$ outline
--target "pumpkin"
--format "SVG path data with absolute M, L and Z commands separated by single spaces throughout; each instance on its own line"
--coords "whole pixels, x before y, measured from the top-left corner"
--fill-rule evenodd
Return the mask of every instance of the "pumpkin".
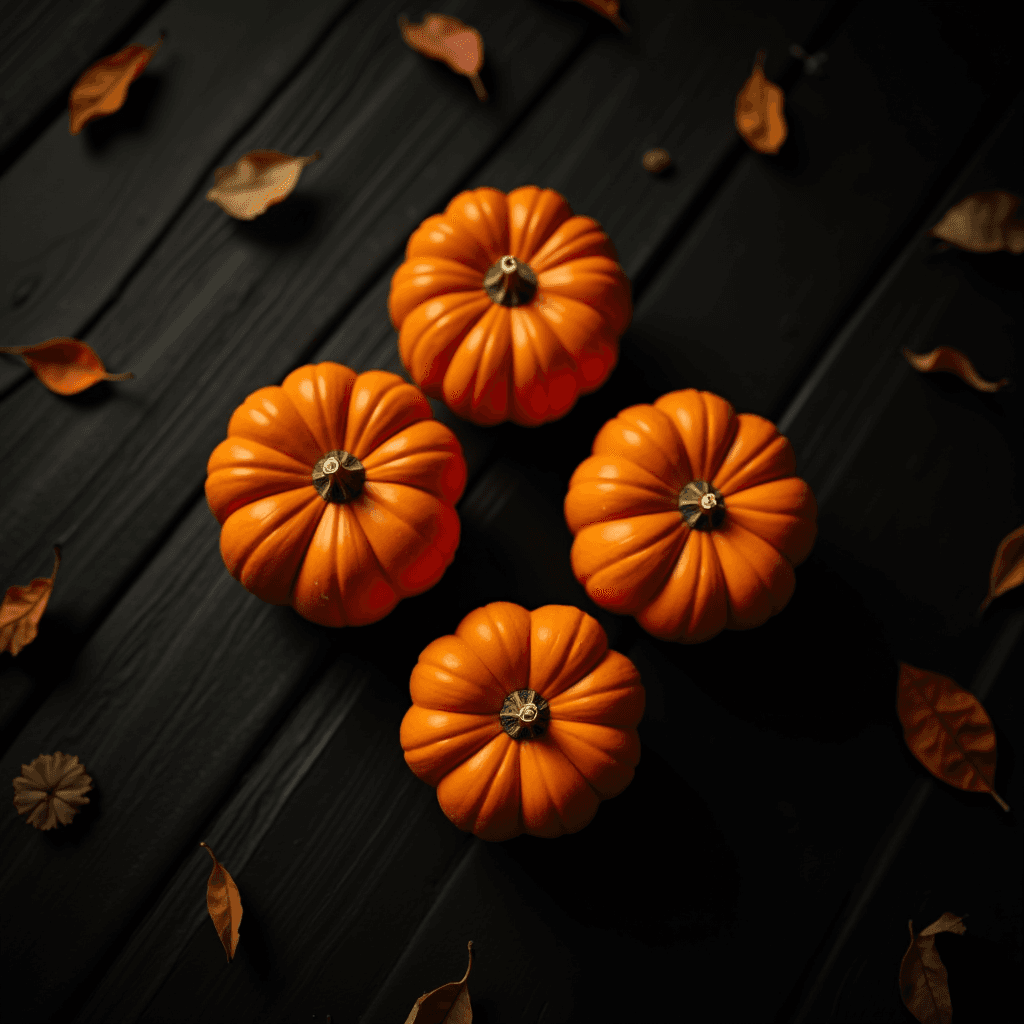
M 608 649 L 606 633 L 595 619 L 573 606 L 547 605 L 530 612 L 515 603 L 495 602 L 467 614 L 454 634 L 436 639 L 423 650 L 410 677 L 412 704 L 402 721 L 400 737 L 406 760 L 416 775 L 436 788 L 441 809 L 455 825 L 488 841 L 504 840 L 523 833 L 550 838 L 580 830 L 593 818 L 600 801 L 619 794 L 631 781 L 640 756 L 636 727 L 643 713 L 645 695 L 636 668 L 624 655 Z
M 205 489 L 210 507 L 221 526 L 220 549 L 228 571 L 252 593 L 271 604 L 289 604 L 306 619 L 328 626 L 362 625 L 384 618 L 401 599 L 433 587 L 454 557 L 461 527 L 453 506 L 464 490 L 467 469 L 459 443 L 449 428 L 435 420 L 425 395 L 395 374 L 376 370 L 360 374 L 338 363 L 326 362 L 295 369 L 280 385 L 257 389 L 233 412 L 225 439 L 211 452 Z
M 574 573 L 594 602 L 607 610 L 635 616 L 642 627 L 657 638 L 681 642 L 705 641 L 725 628 L 746 629 L 760 625 L 787 605 L 796 584 L 793 568 L 808 556 L 816 535 L 816 503 L 808 485 L 796 475 L 793 448 L 768 420 L 752 414 L 736 414 L 729 402 L 709 392 L 687 389 L 664 395 L 653 404 L 628 407 L 601 428 L 593 442 L 592 453 L 572 474 L 564 504 L 565 517 L 574 538 L 570 556 Z
M 466 191 L 452 199 L 444 213 L 427 218 L 409 238 L 404 261 L 392 278 L 388 304 L 392 323 L 399 332 L 399 353 L 412 379 L 430 396 L 442 399 L 456 414 L 477 424 L 491 425 L 507 420 L 531 427 L 566 415 L 581 395 L 597 389 L 607 378 L 618 359 L 618 339 L 632 318 L 630 288 L 609 238 L 592 218 L 573 215 L 568 202 L 554 190 L 525 186 L 506 194 L 490 187 Z

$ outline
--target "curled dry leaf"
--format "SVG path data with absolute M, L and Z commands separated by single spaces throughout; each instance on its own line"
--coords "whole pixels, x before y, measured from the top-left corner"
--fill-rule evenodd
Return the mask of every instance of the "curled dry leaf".
M 1005 536 L 997 549 L 990 572 L 989 592 L 979 608 L 979 615 L 983 613 L 993 599 L 1024 583 L 1024 525 Z
M 479 99 L 484 102 L 489 97 L 478 75 L 484 61 L 484 47 L 482 37 L 478 31 L 452 16 L 434 13 L 426 15 L 421 25 L 414 24 L 404 15 L 399 16 L 398 23 L 403 39 L 409 47 L 432 59 L 442 61 L 454 71 L 469 78 Z
M 934 227 L 930 229 L 929 234 L 959 248 L 976 253 L 987 253 L 1004 250 L 1017 254 L 1024 252 L 1024 220 L 1014 219 L 1013 215 L 1020 203 L 1020 197 L 1001 189 L 972 194 L 951 207 Z
M 1002 809 L 1008 811 L 1010 807 L 993 791 L 996 761 L 996 736 L 991 721 L 982 705 L 970 692 L 960 687 L 950 678 L 899 662 L 897 709 L 907 745 L 916 758 L 937 778 L 962 790 L 990 793 Z
M 215 170 L 215 186 L 208 191 L 206 198 L 216 203 L 229 215 L 239 220 L 252 220 L 263 213 L 272 205 L 282 202 L 294 189 L 304 168 L 321 157 L 320 150 L 306 157 L 293 157 L 275 150 L 259 150 L 249 151 L 232 165 Z
M 957 349 L 943 345 L 927 353 L 917 354 L 904 347 L 903 354 L 909 363 L 917 370 L 923 372 L 948 372 L 956 374 L 962 380 L 976 390 L 984 392 L 995 392 L 1011 383 L 1007 378 L 994 382 L 987 381 L 978 374 L 969 358 Z
M 784 95 L 781 88 L 767 80 L 763 71 L 765 51 L 761 49 L 756 56 L 752 73 L 738 94 L 735 113 L 735 123 L 738 131 L 751 148 L 762 153 L 773 154 L 778 153 L 788 134 L 788 129 L 783 113 Z
M 942 931 L 963 935 L 966 930 L 961 918 L 947 912 L 915 936 L 912 921 L 908 922 L 911 940 L 900 966 L 899 981 L 902 1000 L 908 1009 L 921 1024 L 951 1024 L 952 1014 L 947 972 L 935 946 L 935 936 Z
M 0 353 L 21 356 L 36 376 L 49 390 L 62 395 L 72 395 L 87 389 L 102 380 L 124 380 L 134 378 L 132 372 L 113 374 L 106 371 L 101 360 L 91 347 L 75 338 L 57 337 L 33 346 L 0 347 Z
M 50 578 L 35 578 L 26 586 L 13 585 L 8 588 L 0 607 L 0 652 L 9 651 L 13 657 L 37 637 L 39 623 L 51 594 L 61 556 L 60 547 L 54 546 L 55 562 Z
M 51 755 L 40 755 L 29 764 L 22 764 L 22 775 L 14 779 L 14 805 L 20 815 L 28 813 L 27 823 L 41 830 L 53 829 L 58 824 L 69 824 L 82 806 L 91 801 L 84 795 L 93 788 L 91 777 L 85 774 L 84 766 L 79 763 L 77 755 L 65 755 L 59 751 Z
M 239 940 L 239 927 L 243 911 L 238 888 L 231 876 L 221 864 L 204 841 L 199 844 L 207 850 L 213 861 L 213 865 L 207 887 L 207 905 L 209 914 L 224 948 L 229 962 L 233 959 Z
M 91 65 L 80 77 L 72 88 L 69 98 L 69 132 L 73 135 L 80 133 L 85 124 L 94 119 L 112 114 L 123 106 L 130 84 L 140 76 L 161 44 L 166 34 L 162 32 L 159 40 L 149 48 L 136 45 L 129 46 L 115 54 L 103 58 Z
M 630 33 L 630 28 L 619 15 L 620 0 L 576 0 L 609 20 L 625 34 Z
M 460 981 L 449 983 L 423 995 L 417 1000 L 404 1024 L 472 1024 L 472 1012 L 468 992 L 468 979 L 472 965 L 473 944 L 470 940 L 468 944 L 469 961 L 465 974 Z

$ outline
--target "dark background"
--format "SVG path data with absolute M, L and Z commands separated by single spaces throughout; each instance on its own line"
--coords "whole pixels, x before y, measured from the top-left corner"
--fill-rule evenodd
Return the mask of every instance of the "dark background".
M 1018 45 L 997 4 L 625 0 L 629 37 L 581 5 L 553 0 L 440 0 L 434 7 L 478 27 L 486 43 L 485 105 L 463 78 L 407 49 L 396 27 L 403 5 L 374 0 L 14 0 L 0 14 L 0 325 L 5 346 L 65 335 L 88 341 L 112 371 L 137 375 L 66 399 L 47 392 L 15 357 L 0 357 L 0 587 L 49 573 L 55 541 L 65 557 L 37 640 L 15 658 L 0 654 L 0 745 L 5 779 L 41 753 L 78 753 L 96 786 L 70 827 L 38 833 L 12 810 L 0 816 L 4 1020 L 11 1021 L 402 1021 L 421 992 L 462 976 L 467 939 L 476 947 L 470 987 L 476 1021 L 910 1021 L 896 985 L 910 918 L 919 929 L 947 910 L 966 916 L 967 934 L 938 936 L 957 1022 L 1017 1020 L 1021 955 L 1023 591 L 976 615 L 999 539 L 1024 521 L 1024 420 L 1019 387 L 981 395 L 950 375 L 918 375 L 900 354 L 953 344 L 989 379 L 1021 378 L 1021 256 L 938 251 L 925 232 L 964 195 L 996 187 L 1024 194 Z M 434 406 L 460 437 L 470 469 L 458 556 L 439 585 L 371 627 L 333 631 L 256 600 L 226 574 L 203 490 L 206 460 L 244 396 L 310 361 L 403 372 L 385 299 L 410 231 L 466 187 L 551 186 L 609 231 L 633 288 L 635 313 L 612 378 L 557 424 L 479 429 Z M 598 427 L 624 406 L 692 385 L 777 422 L 819 500 L 819 537 L 785 612 L 762 627 L 692 647 L 666 644 L 594 606 L 572 576 L 561 500 Z M 640 670 L 649 695 L 636 780 L 577 835 L 486 844 L 456 830 L 403 761 L 397 735 L 418 651 L 490 600 L 575 604 L 595 615 Z M 950 676 L 982 698 L 999 736 L 996 787 L 1012 810 L 934 781 L 906 750 L 894 708 L 898 660 Z M 288 199 L 253 222 L 235 222 L 205 198 L 215 171 L 254 147 L 323 154 Z M 89 63 L 130 43 L 150 45 L 164 28 L 169 35 L 119 112 L 68 136 L 66 94 Z M 732 127 L 735 96 L 763 47 L 768 77 L 785 87 L 789 140 L 774 158 L 751 152 Z M 209 861 L 205 840 L 237 880 L 245 907 L 238 955 L 228 965 L 204 905 Z M 639 161 L 656 144 L 673 154 L 673 171 L 653 179 Z M 829 58 L 813 77 L 787 52 L 793 42 Z

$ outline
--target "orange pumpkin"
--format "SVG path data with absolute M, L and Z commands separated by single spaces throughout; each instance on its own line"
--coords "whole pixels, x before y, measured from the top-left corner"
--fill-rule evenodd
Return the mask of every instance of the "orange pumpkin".
M 385 617 L 402 598 L 421 593 L 436 584 L 455 555 L 461 528 L 454 506 L 466 483 L 466 466 L 459 443 L 449 428 L 435 420 L 425 395 L 397 375 L 381 371 L 357 372 L 331 361 L 297 368 L 280 385 L 258 389 L 231 415 L 227 437 L 210 455 L 205 491 L 211 509 L 222 527 L 219 547 L 229 572 L 254 594 L 270 604 L 290 604 L 308 620 L 331 626 L 368 624 Z
M 508 419 L 531 427 L 566 415 L 580 395 L 593 391 L 605 381 L 617 361 L 619 338 L 632 316 L 630 288 L 610 240 L 594 219 L 574 215 L 565 199 L 553 190 L 526 185 L 507 194 L 488 187 L 464 192 L 452 199 L 444 213 L 427 218 L 409 238 L 405 260 L 392 279 L 389 300 L 390 319 L 399 333 L 400 356 L 412 379 L 431 397 L 442 398 L 455 413 L 478 424 L 491 425 Z
M 808 485 L 796 476 L 792 447 L 769 421 L 753 414 L 736 414 L 728 401 L 708 392 L 687 389 L 664 395 L 653 404 L 628 407 L 601 428 L 593 442 L 592 453 L 573 473 L 564 505 L 567 523 L 575 538 L 570 555 L 574 572 L 596 604 L 612 611 L 635 616 L 643 628 L 659 638 L 683 642 L 705 641 L 725 628 L 744 629 L 758 626 L 786 606 L 796 585 L 793 566 L 807 558 L 816 537 L 816 503 Z
M 632 780 L 640 752 L 636 727 L 643 713 L 645 695 L 636 669 L 624 655 L 608 649 L 605 631 L 592 617 L 571 606 L 548 605 L 530 612 L 516 604 L 497 601 L 466 615 L 453 635 L 437 639 L 422 651 L 409 683 L 413 704 L 404 717 L 400 736 L 407 763 L 420 778 L 436 787 L 440 807 L 455 825 L 486 840 L 504 840 L 523 833 L 552 838 L 581 829 L 592 819 L 600 801 L 619 794 Z

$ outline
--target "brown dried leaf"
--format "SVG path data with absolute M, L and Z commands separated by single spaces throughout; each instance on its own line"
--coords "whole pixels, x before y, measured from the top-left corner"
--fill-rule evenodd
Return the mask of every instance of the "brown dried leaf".
M 91 65 L 80 77 L 72 88 L 69 98 L 69 132 L 73 135 L 79 134 L 85 124 L 93 119 L 112 114 L 123 106 L 130 84 L 140 76 L 161 44 L 167 33 L 161 33 L 159 40 L 150 47 L 131 45 L 115 54 L 103 58 Z
M 996 735 L 990 719 L 980 702 L 968 691 L 960 687 L 950 678 L 900 662 L 897 701 L 897 712 L 903 727 L 905 740 L 910 751 L 937 778 L 964 791 L 989 792 L 1004 811 L 1010 808 L 994 790 L 996 759 Z
M 1024 525 L 1005 536 L 997 549 L 990 572 L 989 592 L 979 609 L 979 614 L 983 613 L 993 599 L 1024 583 Z
M 620 0 L 576 0 L 609 20 L 625 34 L 630 34 L 630 28 L 619 15 Z
M 9 587 L 0 605 L 0 652 L 9 651 L 13 657 L 37 637 L 39 623 L 51 594 L 61 557 L 60 546 L 54 546 L 55 559 L 53 571 L 49 578 L 35 578 L 26 586 L 13 585 Z
M 403 39 L 409 47 L 432 59 L 442 61 L 452 70 L 469 78 L 479 100 L 484 101 L 489 98 L 478 73 L 482 67 L 484 58 L 484 45 L 480 32 L 448 14 L 426 14 L 420 25 L 412 24 L 404 14 L 399 16 L 398 23 Z
M 294 189 L 304 168 L 321 157 L 320 150 L 307 157 L 293 157 L 275 150 L 260 150 L 249 151 L 232 165 L 215 170 L 215 186 L 207 192 L 206 198 L 216 203 L 233 218 L 251 221 L 266 211 L 269 206 L 282 202 Z
M 782 89 L 765 78 L 763 71 L 765 51 L 761 50 L 756 56 L 752 73 L 738 94 L 735 112 L 735 123 L 738 131 L 751 148 L 761 153 L 772 154 L 778 153 L 788 134 L 788 128 L 783 114 L 784 96 Z
M 905 347 L 901 350 L 908 362 L 917 370 L 923 372 L 948 372 L 956 374 L 962 380 L 976 390 L 984 392 L 996 392 L 1010 383 L 1009 379 L 1004 378 L 996 382 L 987 381 L 978 374 L 969 358 L 957 349 L 946 346 L 941 346 L 927 353 L 916 354 Z
M 103 380 L 122 380 L 134 378 L 132 373 L 111 374 L 106 371 L 101 360 L 91 347 L 75 338 L 57 337 L 32 346 L 0 347 L 0 353 L 21 356 L 40 381 L 52 392 L 66 396 L 78 393 Z
M 959 248 L 976 253 L 987 253 L 1006 249 L 1015 254 L 1024 253 L 1024 220 L 1011 218 L 1022 200 L 1017 196 L 1002 189 L 972 194 L 951 207 L 934 227 L 930 229 L 929 234 Z
M 473 1016 L 468 993 L 468 979 L 472 964 L 473 942 L 468 942 L 469 962 L 465 974 L 459 982 L 449 983 L 423 995 L 417 1000 L 404 1024 L 471 1024 Z
M 235 882 L 227 871 L 220 863 L 204 841 L 199 844 L 207 850 L 213 861 L 213 867 L 207 884 L 207 905 L 209 914 L 224 948 L 229 962 L 233 959 L 239 940 L 239 927 L 243 911 L 239 891 Z
M 923 1024 L 951 1024 L 952 1014 L 947 972 L 935 946 L 935 935 L 943 931 L 963 935 L 966 930 L 961 918 L 947 912 L 915 936 L 912 921 L 908 922 L 911 940 L 900 966 L 899 981 L 902 1000 L 914 1017 Z
M 82 806 L 91 801 L 84 795 L 93 788 L 91 777 L 85 774 L 84 766 L 79 763 L 77 755 L 64 755 L 59 751 L 52 755 L 40 755 L 29 764 L 22 764 L 22 775 L 14 779 L 14 805 L 20 815 L 28 813 L 27 823 L 41 830 L 53 829 L 58 824 L 69 824 Z

